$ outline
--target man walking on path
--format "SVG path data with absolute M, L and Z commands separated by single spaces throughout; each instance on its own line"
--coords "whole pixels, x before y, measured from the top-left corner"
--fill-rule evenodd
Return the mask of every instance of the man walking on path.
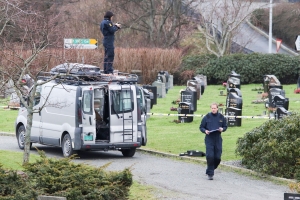
M 206 172 L 207 175 L 209 180 L 213 180 L 214 172 L 215 169 L 217 168 L 221 161 L 222 147 L 222 140 L 221 133 L 227 130 L 227 123 L 225 117 L 221 114 L 218 111 L 218 104 L 216 103 L 212 103 L 210 107 L 211 107 L 211 112 L 204 116 L 201 122 L 200 127 L 200 131 L 206 134 L 205 138 L 206 152 L 207 167 Z
M 103 40 L 103 44 L 105 53 L 104 58 L 104 73 L 107 74 L 112 74 L 114 69 L 113 67 L 114 55 L 114 43 L 115 35 L 114 37 L 115 32 L 119 30 L 121 28 L 121 24 L 117 23 L 114 25 L 113 26 L 112 19 L 114 15 L 111 11 L 107 11 L 104 16 L 104 18 L 100 25 L 100 29 L 104 37 Z

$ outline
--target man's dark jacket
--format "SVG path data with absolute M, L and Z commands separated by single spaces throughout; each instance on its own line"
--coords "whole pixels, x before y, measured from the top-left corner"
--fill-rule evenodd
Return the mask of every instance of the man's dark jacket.
M 110 20 L 109 18 L 104 18 L 100 25 L 100 29 L 104 37 L 103 40 L 103 46 L 107 48 L 114 48 L 114 40 L 115 36 L 114 35 L 115 33 L 118 29 L 118 27 L 114 25 L 113 24 Z

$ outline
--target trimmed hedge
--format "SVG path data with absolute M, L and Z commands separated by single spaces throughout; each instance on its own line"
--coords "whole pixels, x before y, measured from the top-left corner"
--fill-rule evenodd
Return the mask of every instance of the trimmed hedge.
M 127 199 L 129 195 L 129 190 L 132 183 L 132 176 L 131 172 L 128 168 L 118 172 L 105 172 L 104 170 L 107 165 L 99 168 L 95 168 L 87 165 L 73 163 L 70 158 L 58 159 L 60 160 L 46 158 L 45 154 L 40 152 L 41 157 L 35 163 L 31 163 L 24 166 L 24 173 L 20 175 L 15 171 L 5 171 L 0 167 L 0 200 L 20 200 L 37 199 L 37 195 L 60 196 L 75 200 L 91 200 L 114 199 Z
M 291 115 L 279 120 L 269 120 L 260 126 L 245 134 L 244 137 L 238 139 L 237 143 L 236 154 L 242 157 L 242 164 L 246 166 L 246 167 L 255 171 L 267 174 L 291 179 L 295 178 L 300 180 L 300 169 L 299 165 L 300 151 L 300 120 L 299 122 L 300 114 L 298 113 L 292 113 Z
M 241 84 L 259 83 L 263 83 L 263 75 L 274 75 L 280 80 L 281 84 L 292 84 L 297 82 L 298 77 L 298 73 L 300 66 L 299 60 L 300 56 L 291 56 L 283 54 L 262 54 L 254 53 L 252 54 L 235 54 L 229 55 L 222 57 L 213 59 L 209 59 L 205 66 L 201 61 L 201 68 L 195 66 L 194 70 L 199 74 L 203 74 L 207 76 L 208 84 L 220 84 L 227 81 L 229 73 L 230 74 L 232 70 L 241 75 Z M 183 66 L 184 64 L 187 62 L 183 62 Z

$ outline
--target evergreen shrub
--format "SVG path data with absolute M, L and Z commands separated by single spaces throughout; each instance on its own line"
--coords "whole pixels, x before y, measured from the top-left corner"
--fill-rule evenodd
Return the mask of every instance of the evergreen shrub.
M 130 187 L 132 184 L 132 175 L 130 169 L 125 169 L 119 172 L 107 172 L 103 170 L 109 165 L 97 168 L 82 164 L 76 164 L 72 162 L 72 158 L 54 159 L 47 158 L 44 154 L 40 152 L 40 159 L 33 163 L 26 164 L 24 167 L 24 173 L 22 176 L 17 174 L 16 172 L 6 171 L 0 168 L 0 200 L 11 199 L 9 200 L 37 199 L 37 195 L 56 196 L 60 196 L 75 200 L 91 200 L 114 199 L 128 199 Z M 19 193 L 28 196 L 19 198 Z
M 263 75 L 275 75 L 279 80 L 283 84 L 292 84 L 297 82 L 298 77 L 298 73 L 300 65 L 299 60 L 299 56 L 292 56 L 281 54 L 262 54 L 255 53 L 251 54 L 233 54 L 214 59 L 210 59 L 207 64 L 203 67 L 196 70 L 197 74 L 202 74 L 207 76 L 207 80 L 208 84 L 221 84 L 228 79 L 228 75 L 233 71 L 241 75 L 241 84 L 259 83 L 263 83 Z
M 299 119 L 300 115 L 299 113 L 292 113 L 291 115 L 278 120 L 269 120 L 260 126 L 246 133 L 243 137 L 238 139 L 237 142 L 236 154 L 242 157 L 242 164 L 252 170 L 262 173 L 290 179 L 296 178 L 300 181 L 300 174 L 298 161 L 300 157 L 300 123 Z

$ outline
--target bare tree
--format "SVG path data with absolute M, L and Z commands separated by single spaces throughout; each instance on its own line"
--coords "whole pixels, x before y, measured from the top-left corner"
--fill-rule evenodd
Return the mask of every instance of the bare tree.
M 131 30 L 133 34 L 136 33 L 143 34 L 149 46 L 164 47 L 169 47 L 177 44 L 180 38 L 181 34 L 183 28 L 190 23 L 190 17 L 195 13 L 195 9 L 197 6 L 197 0 L 187 0 L 183 1 L 175 0 L 170 0 L 166 1 L 162 0 L 150 0 L 146 1 L 134 0 L 117 0 L 114 2 L 114 6 L 121 11 L 123 11 L 122 24 L 124 29 L 126 28 Z
M 202 16 L 200 24 L 199 23 L 198 28 L 203 35 L 206 41 L 206 46 L 209 51 L 219 57 L 230 53 L 229 49 L 233 38 L 237 35 L 239 26 L 244 22 L 247 18 L 252 13 L 254 6 L 264 6 L 259 4 L 254 5 L 253 0 L 214 0 L 207 2 L 203 2 L 200 7 L 200 12 Z
M 7 8 L 7 13 L 19 13 L 14 15 L 14 20 L 12 26 L 6 26 L 0 38 L 1 47 L 0 50 L 1 57 L 0 66 L 0 74 L 6 79 L 4 82 L 12 81 L 14 89 L 21 102 L 27 110 L 27 121 L 25 139 L 25 147 L 24 151 L 23 164 L 29 162 L 30 154 L 30 137 L 33 113 L 38 112 L 43 108 L 35 108 L 34 105 L 36 89 L 46 82 L 38 82 L 38 77 L 40 72 L 47 69 L 49 61 L 53 57 L 46 50 L 51 44 L 50 36 L 57 32 L 55 29 L 56 28 L 55 23 L 59 15 L 54 15 L 50 17 L 30 8 L 26 10 L 20 9 L 19 4 L 11 4 L 10 2 L 2 1 Z M 24 86 L 22 79 L 26 76 L 30 76 L 32 79 L 32 87 L 30 93 Z M 8 33 L 15 28 L 18 28 L 19 34 L 16 36 L 9 36 Z M 11 16 L 6 17 L 8 25 L 11 21 Z M 24 99 L 26 96 L 27 100 Z

